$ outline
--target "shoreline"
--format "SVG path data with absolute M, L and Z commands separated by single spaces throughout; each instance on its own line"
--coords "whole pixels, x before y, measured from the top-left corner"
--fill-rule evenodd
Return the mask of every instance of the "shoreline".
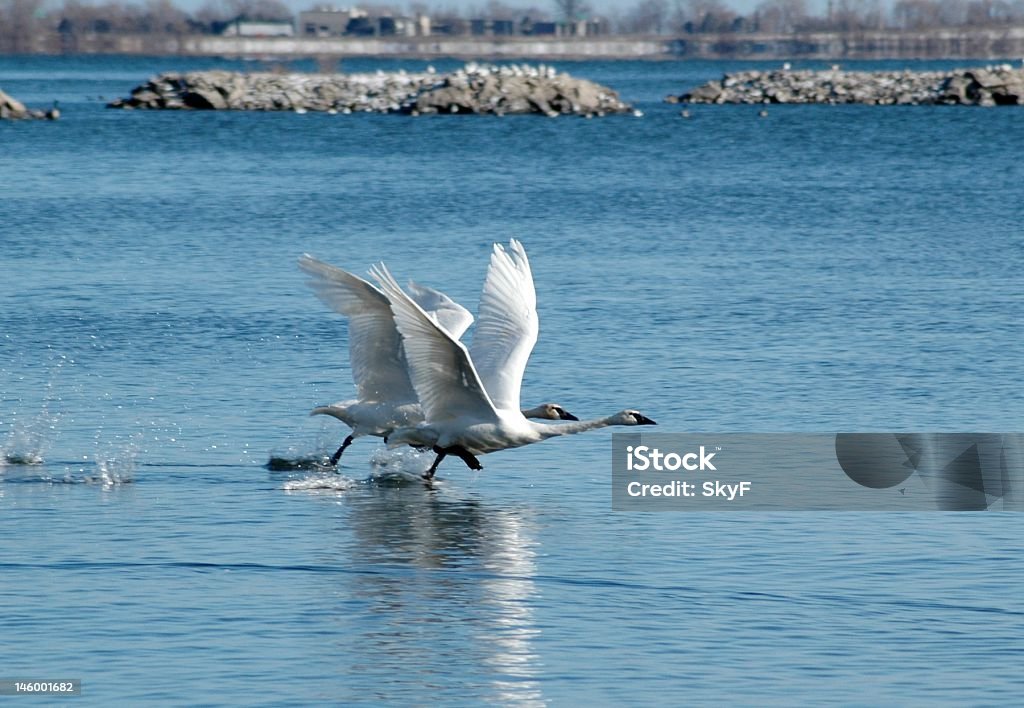
M 964 60 L 989 61 L 1015 59 L 1024 56 L 1024 26 L 907 32 L 890 30 L 845 32 L 809 32 L 793 34 L 737 33 L 643 36 L 560 37 L 556 38 L 444 36 L 414 37 L 341 38 L 265 37 L 98 35 L 83 38 L 70 53 L 169 56 L 212 56 L 273 59 L 304 58 L 379 58 L 491 60 L 521 59 L 542 61 L 563 60 L 826 60 Z M 53 46 L 50 53 L 61 54 Z

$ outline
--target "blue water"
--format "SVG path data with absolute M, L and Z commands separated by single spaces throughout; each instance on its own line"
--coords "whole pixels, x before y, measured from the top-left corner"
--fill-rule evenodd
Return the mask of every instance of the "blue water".
M 531 255 L 542 330 L 525 380 L 523 402 L 557 401 L 584 418 L 635 406 L 670 431 L 1020 431 L 1024 415 L 1021 111 L 939 107 L 771 107 L 765 119 L 749 107 L 694 107 L 689 121 L 661 100 L 746 63 L 564 63 L 558 68 L 608 84 L 645 112 L 643 118 L 570 119 L 119 112 L 102 107 L 160 70 L 257 65 L 211 59 L 0 57 L 0 88 L 32 106 L 60 99 L 61 121 L 0 124 L 0 445 L 10 462 L 0 472 L 0 678 L 82 678 L 85 705 L 547 704 L 1018 704 L 1024 681 L 1024 516 L 1019 514 L 611 513 L 609 430 L 488 456 L 478 474 L 449 459 L 434 490 L 395 482 L 385 470 L 429 461 L 387 456 L 378 440 L 360 439 L 344 456 L 340 474 L 264 468 L 271 457 L 294 461 L 331 452 L 347 432 L 338 422 L 306 416 L 312 406 L 350 397 L 345 326 L 305 288 L 295 260 L 303 251 L 358 272 L 382 258 L 400 275 L 440 287 L 474 310 L 491 242 L 520 237 Z M 346 61 L 348 71 L 424 67 L 426 62 Z

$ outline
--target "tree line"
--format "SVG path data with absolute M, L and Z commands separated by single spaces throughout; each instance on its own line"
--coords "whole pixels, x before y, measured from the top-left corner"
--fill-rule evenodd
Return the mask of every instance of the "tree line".
M 1024 0 L 897 0 L 888 8 L 878 0 L 829 0 L 827 8 L 817 15 L 810 11 L 806 0 L 763 0 L 748 14 L 736 12 L 723 0 L 640 0 L 600 14 L 602 29 L 612 35 L 667 35 L 739 33 L 790 34 L 819 31 L 843 32 L 890 29 L 910 31 L 924 31 L 948 28 L 985 28 L 1024 24 Z M 79 0 L 63 0 L 62 5 L 51 5 L 44 0 L 0 0 L 0 52 L 75 51 L 80 37 L 128 35 L 155 38 L 202 34 L 219 34 L 233 19 L 293 21 L 293 12 L 279 0 L 209 0 L 194 12 L 186 12 L 169 0 L 83 2 Z M 392 16 L 426 14 L 440 21 L 456 19 L 522 19 L 562 22 L 599 19 L 585 0 L 551 0 L 543 6 L 520 6 L 494 0 L 471 10 L 431 6 L 415 1 L 406 6 L 359 5 L 371 15 Z

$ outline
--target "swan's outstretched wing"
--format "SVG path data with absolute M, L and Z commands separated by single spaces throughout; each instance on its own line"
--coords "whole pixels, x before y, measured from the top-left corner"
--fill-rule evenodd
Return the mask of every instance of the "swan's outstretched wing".
M 425 312 L 429 316 L 450 333 L 458 341 L 473 322 L 473 316 L 469 311 L 441 292 L 410 280 L 407 287 L 410 296 Z
M 539 323 L 536 308 L 536 296 L 531 269 L 524 248 L 519 241 L 512 239 L 508 251 L 499 244 L 495 244 L 483 289 L 470 353 L 484 386 L 498 410 L 519 410 L 522 379 L 527 363 L 538 337 Z
M 386 267 L 382 265 L 371 268 L 370 274 L 376 279 L 385 295 L 390 299 L 395 321 L 402 336 L 409 374 L 423 410 L 427 422 L 448 420 L 464 416 L 476 418 L 482 422 L 495 420 L 496 414 L 494 407 L 476 372 L 465 346 L 429 317 L 427 313 L 400 288 Z
M 415 401 L 416 395 L 409 377 L 401 346 L 401 337 L 396 327 L 388 298 L 370 283 L 348 272 L 315 259 L 304 254 L 299 260 L 299 266 L 311 278 L 307 281 L 321 301 L 349 319 L 349 351 L 352 374 L 360 399 L 366 401 Z

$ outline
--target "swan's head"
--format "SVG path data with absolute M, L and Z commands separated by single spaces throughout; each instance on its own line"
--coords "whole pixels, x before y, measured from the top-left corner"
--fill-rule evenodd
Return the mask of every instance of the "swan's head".
M 579 419 L 560 405 L 556 403 L 544 403 L 532 409 L 523 412 L 524 416 L 528 418 L 550 420 L 557 420 L 578 421 Z
M 655 421 L 645 416 L 637 410 L 631 410 L 627 409 L 612 416 L 611 423 L 613 425 L 635 426 L 640 425 L 656 425 Z

